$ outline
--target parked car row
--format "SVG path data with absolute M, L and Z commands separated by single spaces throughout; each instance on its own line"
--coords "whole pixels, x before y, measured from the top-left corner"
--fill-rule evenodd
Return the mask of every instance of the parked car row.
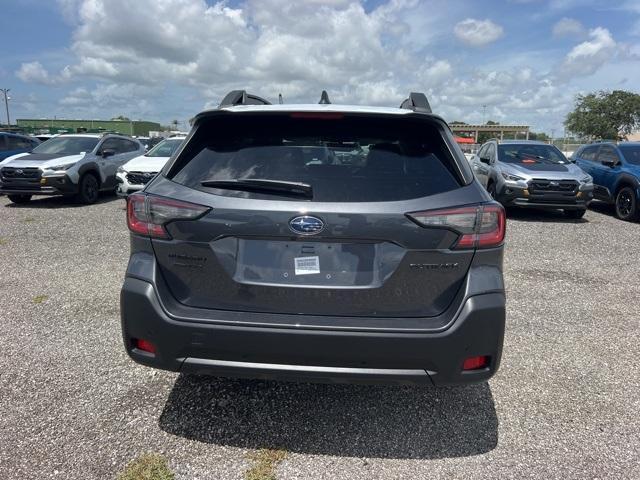
M 90 204 L 96 201 L 101 191 L 115 191 L 124 195 L 142 188 L 162 167 L 168 158 L 182 142 L 184 137 L 166 139 L 145 155 L 145 148 L 138 140 L 127 136 L 115 134 L 60 134 L 42 143 L 24 136 L 24 147 L 20 153 L 13 152 L 0 163 L 0 193 L 7 195 L 13 203 L 24 203 L 29 201 L 33 195 L 61 195 L 67 197 L 73 197 L 83 203 Z M 1 134 L 0 139 L 12 139 L 17 136 L 10 134 Z M 132 167 L 127 166 L 132 159 Z
M 561 209 L 570 218 L 582 218 L 591 200 L 596 199 L 615 205 L 616 216 L 624 220 L 636 220 L 640 215 L 638 206 L 640 197 L 640 143 L 597 143 L 583 146 L 576 151 L 571 159 L 567 159 L 557 147 L 542 142 L 530 141 L 501 141 L 493 139 L 483 144 L 475 155 L 469 160 L 475 175 L 491 196 L 507 207 L 530 207 L 542 209 Z

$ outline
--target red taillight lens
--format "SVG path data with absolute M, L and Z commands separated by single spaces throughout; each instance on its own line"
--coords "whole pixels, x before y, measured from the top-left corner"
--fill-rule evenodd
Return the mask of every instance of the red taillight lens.
M 466 359 L 463 364 L 463 370 L 465 371 L 482 369 L 488 367 L 490 362 L 490 356 L 476 356 L 474 357 L 470 357 Z
M 466 207 L 410 213 L 407 215 L 421 225 L 427 227 L 439 227 L 451 229 L 459 233 L 460 237 L 453 248 L 458 249 L 487 248 L 498 246 L 503 243 L 506 229 L 506 215 L 503 207 L 497 203 L 470 207 Z
M 154 344 L 147 340 L 141 339 L 133 339 L 132 343 L 133 343 L 134 348 L 150 353 L 155 354 L 156 352 L 156 348 Z
M 193 220 L 199 218 L 211 209 L 204 206 L 157 196 L 136 193 L 128 197 L 127 202 L 127 221 L 129 229 L 133 232 L 142 235 L 157 238 L 171 238 L 166 230 L 165 225 L 173 221 L 180 220 Z

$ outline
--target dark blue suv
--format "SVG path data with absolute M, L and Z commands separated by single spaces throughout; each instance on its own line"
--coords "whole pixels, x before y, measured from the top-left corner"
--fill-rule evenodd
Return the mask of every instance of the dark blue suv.
M 594 189 L 594 197 L 615 205 L 615 211 L 618 218 L 629 221 L 638 219 L 640 215 L 638 204 L 640 197 L 640 143 L 631 142 L 616 143 L 599 143 L 583 146 L 575 152 L 574 158 L 578 166 L 593 177 Z
M 13 155 L 21 153 L 29 152 L 41 142 L 36 138 L 10 133 L 0 132 L 0 161 Z

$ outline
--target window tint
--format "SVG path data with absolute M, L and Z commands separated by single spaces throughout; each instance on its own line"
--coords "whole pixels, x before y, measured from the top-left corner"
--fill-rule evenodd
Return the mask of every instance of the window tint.
M 152 157 L 170 157 L 177 149 L 182 143 L 183 139 L 168 139 L 163 141 L 151 149 L 145 156 Z
M 636 145 L 621 145 L 619 147 L 626 161 L 632 164 L 636 165 L 640 165 L 640 146 Z
M 512 144 L 507 143 L 499 145 L 500 162 L 517 164 L 520 163 L 529 164 L 534 163 L 545 164 L 563 164 L 568 162 L 565 156 L 553 145 L 539 144 Z
M 6 136 L 4 135 L 0 135 L 0 151 L 7 151 L 6 142 Z
M 92 137 L 59 136 L 42 143 L 33 150 L 34 153 L 57 154 L 62 154 L 69 155 L 78 154 L 82 152 L 92 152 L 98 142 L 98 138 Z
M 32 150 L 32 142 L 28 139 L 20 137 L 8 136 L 6 137 L 7 145 L 7 150 L 20 150 L 18 149 L 27 150 Z
M 122 146 L 122 153 L 126 153 L 135 151 L 139 149 L 139 144 L 136 142 L 130 140 L 122 139 L 121 138 Z
M 496 149 L 494 144 L 489 144 L 487 154 L 491 162 L 494 162 L 496 158 Z
M 195 135 L 177 159 L 169 174 L 178 183 L 217 195 L 284 200 L 299 200 L 276 193 L 252 192 L 201 186 L 201 182 L 211 180 L 259 179 L 308 183 L 313 189 L 312 201 L 343 202 L 395 201 L 421 197 L 455 189 L 460 185 L 454 173 L 454 162 L 439 130 L 433 125 L 413 119 L 386 119 L 371 117 L 341 117 L 318 118 L 279 115 L 211 120 L 199 126 Z
M 580 154 L 579 157 L 585 160 L 591 161 L 595 161 L 595 156 L 599 146 L 591 146 L 589 147 L 585 147 Z
M 601 162 L 610 161 L 615 163 L 619 163 L 619 158 L 617 153 L 614 148 L 609 145 L 602 145 L 600 150 L 597 156 L 597 160 Z
M 109 138 L 105 140 L 104 140 L 100 147 L 101 152 L 102 151 L 107 150 L 114 150 L 117 154 L 118 152 L 118 148 L 117 139 L 115 138 Z

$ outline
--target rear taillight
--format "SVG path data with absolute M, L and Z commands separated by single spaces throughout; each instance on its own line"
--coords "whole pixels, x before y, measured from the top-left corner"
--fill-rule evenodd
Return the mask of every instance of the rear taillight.
M 407 215 L 422 226 L 446 228 L 461 234 L 453 248 L 458 249 L 488 248 L 501 245 L 504 241 L 506 225 L 506 218 L 504 208 L 498 204 L 489 204 L 470 207 L 464 207 L 411 213 Z
M 165 227 L 168 223 L 179 220 L 193 220 L 199 218 L 211 209 L 201 205 L 150 195 L 140 193 L 136 193 L 127 197 L 127 221 L 129 229 L 134 233 L 155 238 L 170 238 L 170 237 Z

